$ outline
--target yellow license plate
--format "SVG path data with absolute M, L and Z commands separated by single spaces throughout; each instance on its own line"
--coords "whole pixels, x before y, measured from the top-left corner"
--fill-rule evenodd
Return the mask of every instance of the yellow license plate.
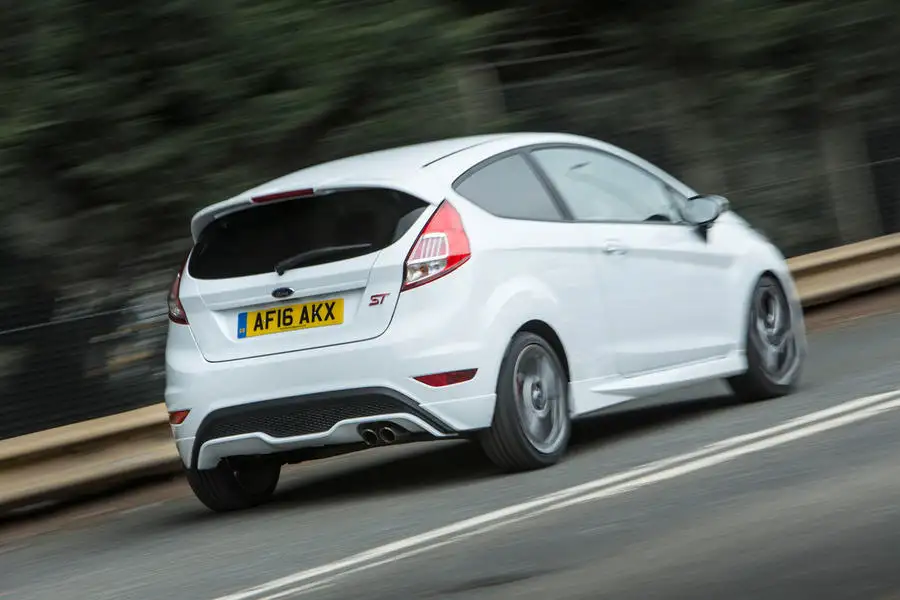
M 298 304 L 281 306 L 264 310 L 243 312 L 238 315 L 238 329 L 237 334 L 239 339 L 290 331 L 342 324 L 344 319 L 344 302 L 342 298 Z

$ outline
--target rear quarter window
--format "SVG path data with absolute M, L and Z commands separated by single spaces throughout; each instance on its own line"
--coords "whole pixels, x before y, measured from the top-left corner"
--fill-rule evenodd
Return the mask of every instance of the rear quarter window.
M 454 185 L 454 189 L 462 196 L 493 215 L 506 218 L 547 221 L 561 221 L 562 216 L 557 206 L 529 164 L 521 155 L 514 154 L 492 162 L 465 176 Z

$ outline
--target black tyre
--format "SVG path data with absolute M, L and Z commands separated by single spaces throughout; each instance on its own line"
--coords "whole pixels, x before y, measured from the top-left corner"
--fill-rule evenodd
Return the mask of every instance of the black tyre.
M 772 276 L 766 275 L 761 277 L 753 291 L 747 318 L 746 349 L 748 368 L 746 372 L 728 379 L 728 384 L 738 399 L 745 402 L 755 402 L 783 396 L 795 390 L 802 366 L 802 354 L 794 330 L 794 316 L 791 311 L 791 306 L 780 283 Z
M 262 504 L 271 498 L 279 481 L 281 468 L 280 463 L 263 460 L 242 462 L 237 466 L 227 459 L 223 459 L 214 469 L 207 470 L 187 469 L 186 476 L 189 484 L 197 498 L 212 511 L 225 512 L 250 508 Z
M 534 334 L 521 332 L 512 339 L 500 368 L 496 390 L 497 398 L 492 426 L 482 434 L 481 443 L 487 456 L 500 468 L 507 471 L 522 471 L 542 468 L 557 463 L 566 451 L 571 433 L 568 396 L 568 380 L 557 353 L 544 339 Z

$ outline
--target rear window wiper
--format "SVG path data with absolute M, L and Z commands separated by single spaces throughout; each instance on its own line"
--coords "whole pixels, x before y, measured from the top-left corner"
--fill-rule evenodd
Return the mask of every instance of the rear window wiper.
M 279 261 L 274 267 L 278 275 L 283 275 L 286 270 L 298 267 L 313 260 L 334 254 L 339 254 L 356 250 L 363 250 L 372 247 L 371 243 L 334 246 L 329 246 L 306 251 Z

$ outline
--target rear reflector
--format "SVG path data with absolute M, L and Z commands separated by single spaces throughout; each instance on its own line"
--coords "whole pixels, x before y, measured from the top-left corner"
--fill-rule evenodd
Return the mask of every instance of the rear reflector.
M 441 387 L 464 382 L 471 380 L 476 375 L 477 369 L 468 369 L 462 370 L 413 377 L 414 379 L 431 387 Z
M 169 423 L 172 425 L 179 425 L 183 423 L 189 414 L 190 410 L 180 410 L 176 411 L 169 412 Z
M 294 198 L 313 196 L 315 193 L 313 189 L 299 189 L 257 196 L 250 199 L 252 203 L 257 204 Z

